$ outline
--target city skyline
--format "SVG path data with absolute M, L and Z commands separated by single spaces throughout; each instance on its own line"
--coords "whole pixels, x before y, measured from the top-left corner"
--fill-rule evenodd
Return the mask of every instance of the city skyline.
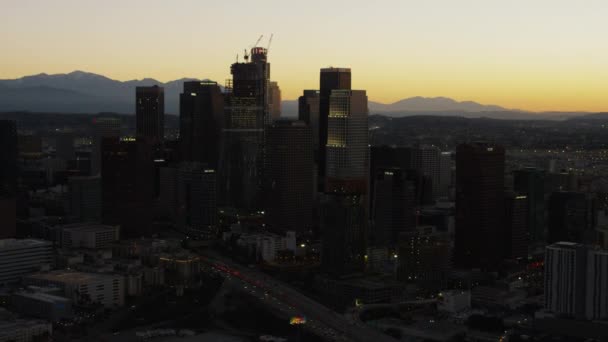
M 159 1 L 119 3 L 109 6 L 70 1 L 45 2 L 30 0 L 11 3 L 0 16 L 0 34 L 5 42 L 0 60 L 0 79 L 7 79 L 42 73 L 67 73 L 77 69 L 102 74 L 114 79 L 125 80 L 152 77 L 162 81 L 187 77 L 209 78 L 221 83 L 230 76 L 225 64 L 253 45 L 261 33 L 265 35 L 260 45 L 266 46 L 271 32 L 275 35 L 270 51 L 273 67 L 273 80 L 278 81 L 285 99 L 297 99 L 303 89 L 317 89 L 316 71 L 326 66 L 349 67 L 356 71 L 353 88 L 367 90 L 371 100 L 388 103 L 415 96 L 433 97 L 442 96 L 517 109 L 535 111 L 606 111 L 608 106 L 604 93 L 608 86 L 607 49 L 599 43 L 608 26 L 603 20 L 608 9 L 601 1 L 591 1 L 582 6 L 563 1 L 554 2 L 540 1 L 530 4 L 523 1 L 495 4 L 474 0 L 451 3 L 444 1 L 382 1 L 383 6 L 361 2 L 304 3 L 287 5 L 272 1 L 264 5 L 242 2 L 228 4 L 182 1 L 180 6 Z M 21 18 L 26 16 L 38 25 L 23 25 Z

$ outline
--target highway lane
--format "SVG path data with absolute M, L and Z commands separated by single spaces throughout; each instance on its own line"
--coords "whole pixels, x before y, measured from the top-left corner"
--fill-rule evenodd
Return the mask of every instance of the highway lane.
M 396 342 L 393 338 L 366 326 L 355 325 L 343 316 L 304 295 L 290 286 L 254 269 L 245 267 L 219 256 L 208 256 L 206 260 L 210 266 L 227 276 L 236 278 L 243 282 L 243 287 L 247 286 L 247 290 L 251 290 L 262 299 L 269 297 L 266 303 L 272 306 L 276 303 L 284 305 L 281 309 L 292 315 L 303 316 L 307 318 L 306 328 L 311 329 L 314 333 L 334 341 L 353 341 Z M 260 293 L 255 293 L 259 289 Z

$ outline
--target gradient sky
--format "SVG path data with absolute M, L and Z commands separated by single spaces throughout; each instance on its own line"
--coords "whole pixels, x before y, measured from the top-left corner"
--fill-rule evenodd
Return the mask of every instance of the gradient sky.
M 412 96 L 442 96 L 535 111 L 560 110 L 608 111 L 608 2 L 604 0 L 348 0 L 103 0 L 0 0 L 0 78 L 14 78 L 37 73 L 63 73 L 80 70 L 102 74 L 118 80 L 152 77 L 164 81 L 185 77 L 209 78 L 222 82 L 229 77 L 229 64 L 262 34 L 266 37 L 274 33 L 270 56 L 272 79 L 278 81 L 285 99 L 294 99 L 306 88 L 317 89 L 319 68 L 330 66 L 352 67 L 353 71 L 353 88 L 367 89 L 370 100 L 389 102 Z

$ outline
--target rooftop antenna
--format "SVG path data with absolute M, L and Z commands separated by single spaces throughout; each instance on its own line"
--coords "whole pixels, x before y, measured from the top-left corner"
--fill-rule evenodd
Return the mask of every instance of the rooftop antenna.
M 247 49 L 244 49 L 244 58 L 245 62 L 248 62 L 249 58 L 249 55 Z

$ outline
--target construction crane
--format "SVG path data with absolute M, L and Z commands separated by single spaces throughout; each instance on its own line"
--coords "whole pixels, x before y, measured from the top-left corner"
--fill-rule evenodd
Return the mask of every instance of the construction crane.
M 264 35 L 260 35 L 260 36 L 256 42 L 252 47 L 253 49 L 253 47 L 257 47 L 261 40 L 262 40 L 263 36 Z
M 258 45 L 261 40 L 262 40 L 263 36 L 264 35 L 260 35 L 260 37 L 258 39 L 249 49 L 250 50 Z M 249 53 L 246 48 L 244 55 L 244 58 L 245 62 L 248 62 L 249 58 Z
M 273 37 L 273 33 L 272 33 L 269 39 L 268 44 L 266 50 L 267 55 L 270 48 L 272 41 Z

